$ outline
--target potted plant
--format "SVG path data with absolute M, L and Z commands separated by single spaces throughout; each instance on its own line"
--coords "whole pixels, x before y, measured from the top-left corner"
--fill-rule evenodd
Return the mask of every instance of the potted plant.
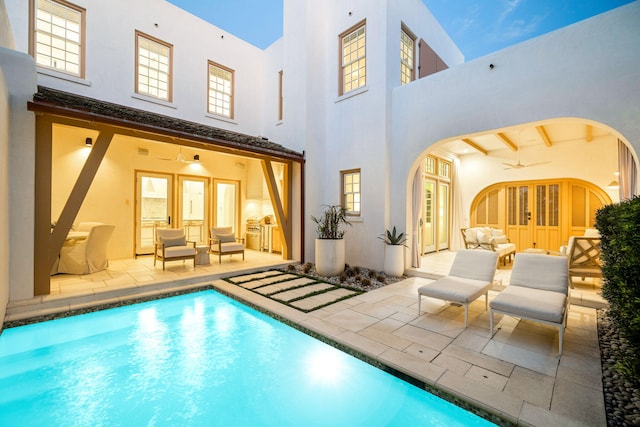
M 346 208 L 338 205 L 326 205 L 320 217 L 311 216 L 311 218 L 317 225 L 316 230 L 318 236 L 315 243 L 316 271 L 322 276 L 330 277 L 338 275 L 344 270 L 345 264 L 345 243 L 343 238 L 345 231 L 340 228 L 344 225 L 351 225 L 346 216 Z
M 384 266 L 383 270 L 386 274 L 397 277 L 403 276 L 404 270 L 404 250 L 406 239 L 404 232 L 397 233 L 395 225 L 392 230 L 388 230 L 379 237 L 382 240 L 386 243 L 385 251 Z

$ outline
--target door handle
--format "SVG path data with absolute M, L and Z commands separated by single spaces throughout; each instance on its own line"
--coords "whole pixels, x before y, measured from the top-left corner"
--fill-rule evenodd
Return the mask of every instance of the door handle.
M 171 225 L 171 216 L 168 216 L 167 223 L 168 221 L 168 225 Z

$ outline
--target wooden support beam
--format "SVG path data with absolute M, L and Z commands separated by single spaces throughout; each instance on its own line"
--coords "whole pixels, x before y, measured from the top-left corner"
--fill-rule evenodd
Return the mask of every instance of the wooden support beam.
M 593 126 L 591 125 L 586 125 L 586 141 L 588 142 L 592 142 L 593 138 Z
M 499 132 L 495 135 L 499 138 L 514 152 L 518 151 L 518 147 L 514 142 L 510 140 L 510 138 L 503 133 Z
M 461 140 L 467 144 L 484 155 L 488 155 L 488 151 L 483 148 L 473 141 L 469 139 L 464 138 Z
M 34 296 L 50 294 L 50 275 L 53 265 L 48 263 L 51 256 L 51 200 L 52 164 L 52 142 L 53 132 L 51 116 L 36 114 L 35 168 L 34 209 L 34 284 Z
M 269 194 L 276 218 L 277 223 L 279 227 L 283 244 L 282 251 L 282 255 L 284 259 L 289 259 L 291 250 L 292 238 L 292 224 L 287 215 L 291 213 L 291 209 L 285 210 L 285 204 L 282 202 L 291 199 L 288 195 L 291 190 L 291 181 L 287 176 L 283 177 L 285 186 L 283 189 L 283 195 L 279 194 L 270 158 L 262 158 L 261 163 Z M 285 167 L 284 175 L 289 175 L 288 170 L 290 168 Z
M 547 147 L 551 147 L 552 143 L 548 135 L 544 126 L 540 125 L 541 126 L 536 126 L 536 129 L 541 137 L 545 143 Z

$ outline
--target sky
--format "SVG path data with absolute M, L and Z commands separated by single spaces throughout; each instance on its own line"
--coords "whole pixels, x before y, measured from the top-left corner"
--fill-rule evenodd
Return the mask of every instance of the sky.
M 632 2 L 634 0 L 422 0 L 459 48 L 467 61 L 486 55 L 512 45 L 563 27 L 609 10 Z M 260 48 L 264 49 L 282 36 L 282 8 L 283 0 L 167 0 L 172 3 L 246 41 Z

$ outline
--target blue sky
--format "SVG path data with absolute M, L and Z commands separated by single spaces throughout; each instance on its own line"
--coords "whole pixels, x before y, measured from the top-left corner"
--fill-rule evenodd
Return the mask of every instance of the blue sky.
M 633 1 L 634 0 L 422 0 L 426 5 L 464 54 L 467 61 L 477 58 L 534 37 L 582 20 Z M 282 36 L 282 0 L 168 0 L 172 3 L 261 48 L 265 48 Z

